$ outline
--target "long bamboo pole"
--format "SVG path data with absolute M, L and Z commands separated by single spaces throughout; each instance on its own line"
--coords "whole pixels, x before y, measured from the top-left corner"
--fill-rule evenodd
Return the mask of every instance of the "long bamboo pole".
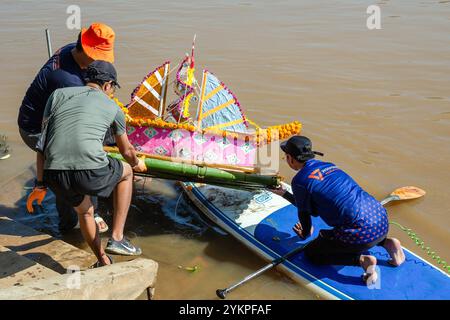
M 220 169 L 224 169 L 242 172 L 249 173 L 259 173 L 259 169 L 250 167 L 224 164 L 206 163 L 202 161 L 190 160 L 185 159 L 176 157 L 172 157 L 157 155 L 150 154 L 146 153 L 138 152 L 136 153 L 140 156 L 145 156 L 146 158 L 155 159 L 174 162 L 194 165 L 215 168 Z M 105 146 L 104 149 L 106 152 L 115 153 L 119 153 L 118 147 L 111 147 Z
M 215 185 L 245 189 L 257 189 L 270 187 L 274 188 L 278 186 L 280 182 L 280 177 L 276 175 L 266 175 L 252 174 L 235 171 L 228 171 L 220 169 L 170 161 L 150 158 L 145 158 L 145 163 L 147 167 L 148 171 L 145 175 L 166 179 L 184 181 L 198 182 Z M 108 153 L 108 156 L 124 161 L 124 159 L 120 153 Z

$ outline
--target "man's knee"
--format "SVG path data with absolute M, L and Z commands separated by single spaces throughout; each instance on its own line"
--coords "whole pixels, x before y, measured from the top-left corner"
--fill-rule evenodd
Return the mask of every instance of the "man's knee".
M 125 179 L 131 179 L 133 174 L 133 171 L 129 163 L 123 163 L 123 171 L 122 178 Z
M 90 199 L 90 196 L 86 195 L 85 195 L 82 201 L 78 206 L 74 207 L 75 210 L 80 217 L 82 216 L 85 217 L 91 215 L 93 215 L 93 205 Z M 89 209 L 92 207 L 92 210 Z

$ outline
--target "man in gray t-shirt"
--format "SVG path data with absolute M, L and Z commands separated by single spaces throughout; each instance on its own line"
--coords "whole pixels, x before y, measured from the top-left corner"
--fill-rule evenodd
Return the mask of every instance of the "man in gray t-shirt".
M 107 156 L 103 148 L 103 141 L 106 131 L 112 125 L 114 135 L 120 136 L 125 134 L 125 118 L 124 114 L 118 105 L 101 91 L 91 86 L 58 89 L 50 96 L 44 114 L 44 119 L 53 113 L 53 117 L 47 131 L 44 169 L 57 170 L 77 170 L 100 169 L 108 164 Z
M 89 65 L 86 74 L 86 86 L 60 89 L 54 91 L 47 103 L 44 114 L 43 133 L 45 137 L 44 150 L 44 183 L 57 195 L 73 206 L 79 217 L 81 231 L 85 239 L 99 260 L 99 265 L 111 264 L 112 260 L 105 253 L 102 247 L 93 215 L 94 210 L 90 196 L 108 197 L 114 190 L 114 214 L 112 235 L 107 244 L 106 252 L 125 255 L 141 255 L 141 249 L 131 244 L 123 235 L 123 231 L 131 200 L 132 191 L 133 171 L 146 172 L 145 162 L 137 157 L 134 148 L 129 141 L 125 129 L 125 117 L 120 107 L 109 98 L 118 86 L 116 72 L 112 64 L 104 61 L 95 61 Z M 103 148 L 103 140 L 107 131 L 112 125 L 116 142 L 121 153 L 128 163 L 123 163 L 119 160 L 108 157 Z

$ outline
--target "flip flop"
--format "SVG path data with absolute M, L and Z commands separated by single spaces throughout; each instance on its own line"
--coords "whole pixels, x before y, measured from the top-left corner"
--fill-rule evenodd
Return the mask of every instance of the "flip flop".
M 96 223 L 99 228 L 99 232 L 102 233 L 103 233 L 109 230 L 109 228 L 108 226 L 101 216 L 97 214 L 94 214 L 94 218 Z M 103 228 L 101 228 L 101 224 L 103 223 L 106 226 Z
M 103 264 L 102 266 L 98 260 L 95 264 L 90 267 L 90 269 L 94 268 L 98 268 L 103 266 Z M 106 255 L 109 259 L 110 260 L 110 264 L 114 264 L 114 262 L 111 256 L 110 255 Z

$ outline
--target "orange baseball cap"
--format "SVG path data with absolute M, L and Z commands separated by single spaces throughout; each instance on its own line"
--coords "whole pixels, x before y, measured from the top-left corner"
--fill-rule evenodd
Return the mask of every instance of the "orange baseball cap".
M 89 28 L 82 28 L 81 35 L 81 44 L 84 52 L 91 58 L 95 60 L 103 60 L 112 63 L 114 62 L 114 46 L 115 34 L 112 28 L 105 24 L 101 23 L 92 23 Z

